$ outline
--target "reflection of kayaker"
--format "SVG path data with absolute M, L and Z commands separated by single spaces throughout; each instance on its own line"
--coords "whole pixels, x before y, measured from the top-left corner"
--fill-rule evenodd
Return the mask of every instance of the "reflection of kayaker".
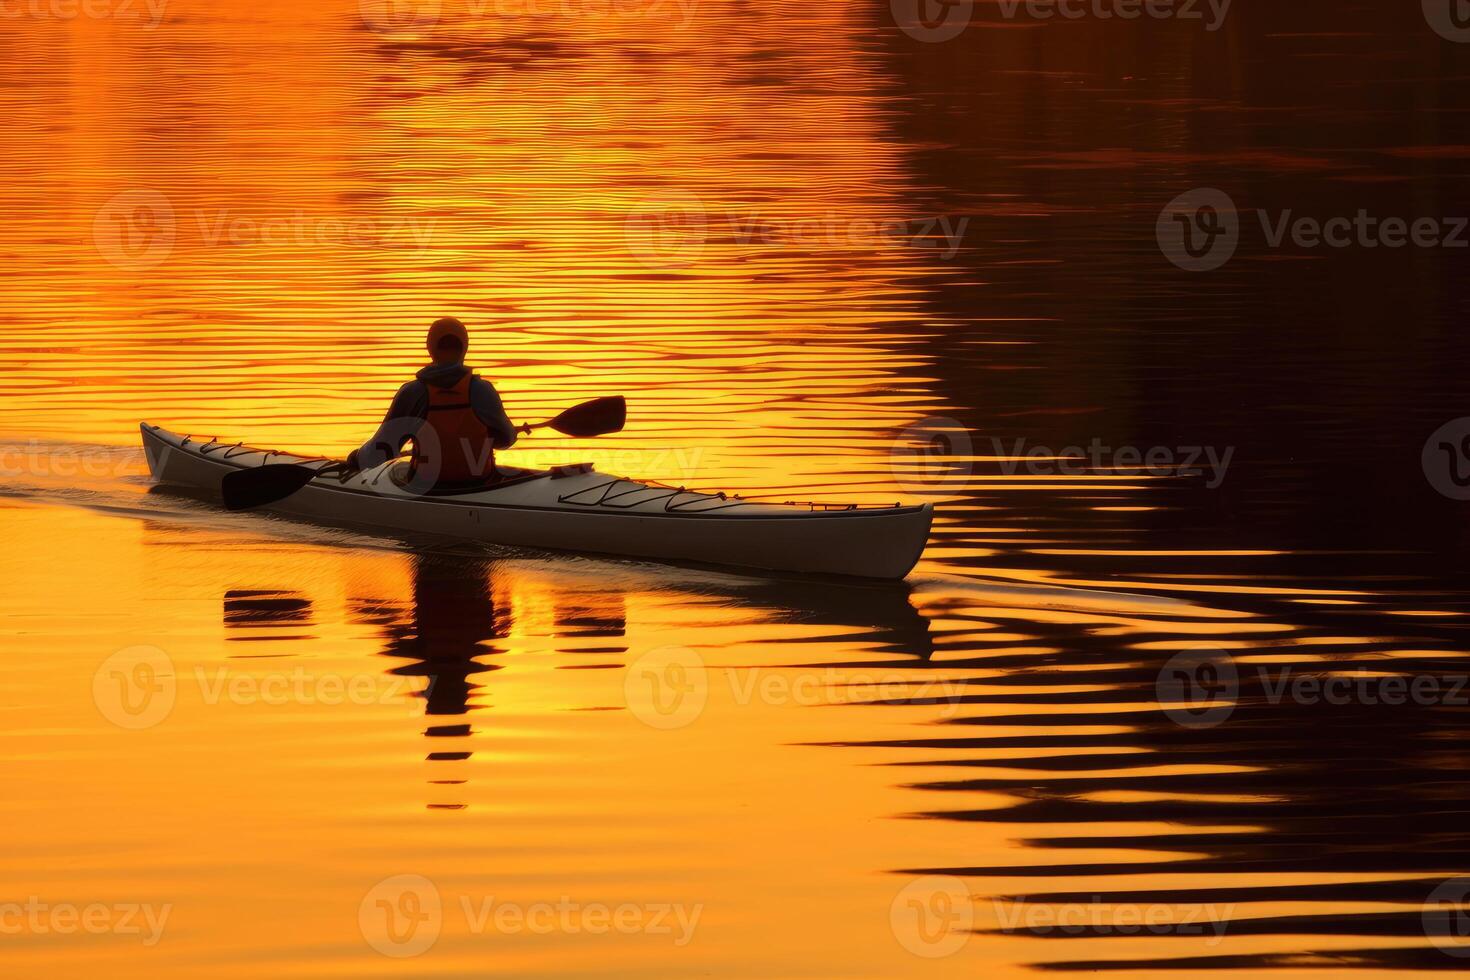
M 509 611 L 496 599 L 488 562 L 422 553 L 413 555 L 411 606 L 401 610 L 402 615 L 381 624 L 388 642 L 384 654 L 409 661 L 392 669 L 394 675 L 430 678 L 422 697 L 426 698 L 426 716 L 463 715 L 472 709 L 471 699 L 478 686 L 471 681 L 474 676 L 501 669 L 501 665 L 482 662 L 481 658 L 504 652 L 497 642 L 509 636 Z M 458 734 L 453 726 L 428 732 L 432 737 Z M 392 604 L 384 599 L 378 608 L 388 609 Z
M 517 431 L 507 416 L 495 387 L 463 365 L 468 346 L 468 331 L 459 320 L 447 316 L 432 323 L 426 343 L 433 362 L 398 390 L 379 429 L 365 444 L 346 458 L 350 472 L 375 467 L 397 456 L 409 441 L 413 441 L 412 471 L 430 470 L 435 474 L 431 482 L 444 485 L 463 485 L 486 481 L 495 475 L 494 450 L 507 448 L 515 443 Z
M 472 771 L 461 765 L 474 756 L 475 732 L 467 716 L 473 711 L 488 707 L 488 695 L 479 681 L 504 665 L 485 661 L 506 651 L 502 643 L 510 634 L 510 615 L 503 594 L 498 594 L 489 562 L 428 553 L 413 554 L 411 603 L 393 595 L 349 598 L 350 620 L 378 627 L 387 642 L 383 654 L 399 662 L 388 671 L 396 677 L 423 678 L 424 715 L 429 723 L 422 733 L 428 737 L 426 761 L 436 763 L 429 782 L 442 788 L 428 804 L 429 809 L 465 809 L 465 787 Z

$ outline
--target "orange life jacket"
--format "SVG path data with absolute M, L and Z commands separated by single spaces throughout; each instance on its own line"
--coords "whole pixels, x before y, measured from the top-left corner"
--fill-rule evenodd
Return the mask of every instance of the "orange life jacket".
M 436 467 L 435 483 L 457 483 L 488 479 L 495 474 L 492 435 L 473 410 L 470 399 L 470 387 L 477 376 L 467 371 L 454 386 L 446 388 L 425 382 L 430 396 L 426 422 L 414 439 L 412 466 L 414 474 Z

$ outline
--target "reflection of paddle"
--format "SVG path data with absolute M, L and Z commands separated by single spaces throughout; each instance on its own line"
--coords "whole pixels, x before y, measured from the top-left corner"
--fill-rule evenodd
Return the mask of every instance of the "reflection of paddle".
M 300 490 L 322 472 L 339 468 L 341 463 L 318 467 L 299 464 L 271 464 L 234 471 L 223 478 L 221 490 L 225 507 L 233 511 L 251 509 L 280 501 Z M 570 408 L 547 422 L 521 426 L 521 431 L 527 433 L 539 428 L 549 427 L 565 435 L 587 438 L 621 431 L 626 421 L 626 404 L 622 395 L 595 399 Z

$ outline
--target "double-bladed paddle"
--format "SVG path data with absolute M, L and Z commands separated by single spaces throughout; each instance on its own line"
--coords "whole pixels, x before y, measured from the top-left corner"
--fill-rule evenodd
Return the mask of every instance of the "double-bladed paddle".
M 221 490 L 225 507 L 233 511 L 246 510 L 280 501 L 300 490 L 321 473 L 341 465 L 333 464 L 318 467 L 302 464 L 269 464 L 231 472 L 223 478 Z M 626 422 L 626 403 L 622 395 L 598 398 L 575 406 L 545 422 L 520 426 L 520 431 L 527 433 L 540 428 L 551 428 L 565 435 L 581 438 L 588 438 L 620 431 Z

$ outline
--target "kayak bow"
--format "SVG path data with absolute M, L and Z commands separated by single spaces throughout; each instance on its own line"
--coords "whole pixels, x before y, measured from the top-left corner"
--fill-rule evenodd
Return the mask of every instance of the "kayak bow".
M 926 543 L 932 519 L 932 505 L 862 507 L 854 505 L 774 504 L 665 486 L 596 473 L 588 463 L 540 471 L 501 468 L 505 479 L 493 485 L 468 491 L 420 493 L 399 483 L 405 464 L 390 462 L 346 477 L 324 474 L 311 479 L 269 509 L 296 517 L 404 532 L 433 534 L 532 548 L 727 565 L 778 571 L 900 579 L 915 565 Z M 247 469 L 284 464 L 330 468 L 330 460 L 182 436 L 145 423 L 140 426 L 145 453 L 154 481 L 219 494 L 226 475 Z

